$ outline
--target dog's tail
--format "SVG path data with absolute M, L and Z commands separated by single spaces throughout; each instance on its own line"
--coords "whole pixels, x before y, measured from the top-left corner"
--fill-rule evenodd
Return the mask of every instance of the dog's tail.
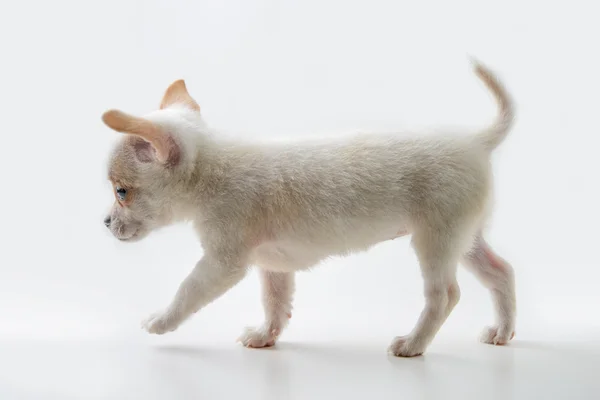
M 490 70 L 476 60 L 471 59 L 474 66 L 475 72 L 495 97 L 499 107 L 499 113 L 494 124 L 486 129 L 478 135 L 477 139 L 484 147 L 490 151 L 494 150 L 505 138 L 513 125 L 514 117 L 514 108 L 512 100 L 505 88 Z

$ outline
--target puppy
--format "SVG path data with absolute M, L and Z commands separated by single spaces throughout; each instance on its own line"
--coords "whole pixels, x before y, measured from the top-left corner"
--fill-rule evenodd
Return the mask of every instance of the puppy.
M 175 330 L 190 316 L 220 296 L 243 279 L 250 265 L 258 267 L 261 279 L 265 320 L 263 326 L 246 330 L 239 339 L 245 346 L 257 348 L 274 345 L 291 316 L 295 272 L 308 269 L 328 257 L 365 251 L 377 243 L 410 234 L 420 265 L 424 282 L 425 306 L 411 333 L 394 338 L 388 350 L 395 355 L 406 357 L 422 355 L 459 300 L 460 290 L 456 279 L 457 263 L 462 262 L 490 291 L 495 304 L 496 324 L 484 330 L 482 341 L 503 346 L 514 336 L 516 305 L 513 270 L 507 262 L 493 252 L 482 236 L 482 227 L 490 211 L 492 189 L 491 152 L 503 141 L 513 122 L 513 107 L 510 97 L 491 71 L 475 62 L 475 72 L 496 98 L 500 111 L 494 124 L 474 135 L 457 137 L 452 135 L 403 138 L 398 135 L 362 135 L 351 138 L 288 144 L 260 144 L 227 140 L 214 135 L 203 121 L 198 105 L 189 94 L 183 80 L 176 81 L 167 90 L 158 110 L 140 118 L 117 110 L 109 110 L 101 116 L 106 126 L 124 134 L 111 156 L 108 175 L 114 189 L 115 202 L 104 222 L 117 239 L 127 242 L 139 241 L 154 230 L 178 221 L 192 221 L 204 249 L 204 255 L 181 284 L 170 305 L 146 319 L 142 325 L 149 333 L 162 334 Z

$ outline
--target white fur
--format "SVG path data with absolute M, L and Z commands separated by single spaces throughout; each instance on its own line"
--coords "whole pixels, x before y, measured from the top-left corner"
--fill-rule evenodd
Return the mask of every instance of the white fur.
M 161 334 L 176 329 L 184 320 L 238 283 L 252 264 L 260 268 L 266 319 L 263 326 L 245 331 L 240 340 L 249 347 L 272 346 L 291 316 L 294 272 L 312 267 L 328 257 L 363 251 L 380 242 L 410 233 L 419 260 L 425 285 L 426 305 L 412 332 L 393 341 L 389 350 L 397 356 L 411 356 L 422 354 L 459 300 L 460 292 L 456 277 L 457 263 L 462 260 L 490 289 L 496 305 L 497 325 L 486 330 L 483 341 L 496 344 L 506 344 L 514 333 L 515 307 L 513 274 L 510 265 L 493 254 L 481 236 L 481 229 L 489 213 L 492 194 L 491 151 L 504 139 L 512 120 L 511 102 L 503 88 L 487 69 L 477 64 L 476 71 L 499 100 L 501 115 L 493 126 L 475 135 L 429 135 L 425 137 L 367 134 L 351 138 L 288 143 L 241 143 L 219 138 L 203 123 L 199 112 L 175 106 L 145 116 L 174 138 L 182 153 L 181 162 L 172 168 L 132 166 L 141 187 L 146 187 L 144 217 L 137 217 L 137 226 L 148 220 L 146 231 L 176 220 L 192 220 L 205 251 L 204 256 L 181 285 L 172 303 L 164 310 L 152 316 L 142 324 L 151 333 Z M 114 219 L 122 211 L 114 209 Z

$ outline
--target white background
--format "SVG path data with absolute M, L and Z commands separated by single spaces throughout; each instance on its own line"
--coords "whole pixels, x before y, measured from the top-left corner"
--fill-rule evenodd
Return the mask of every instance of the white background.
M 274 0 L 250 1 L 40 1 L 4 2 L 0 9 L 2 135 L 0 165 L 1 182 L 0 341 L 26 343 L 84 341 L 134 343 L 141 355 L 166 344 L 210 349 L 213 343 L 229 351 L 244 352 L 234 342 L 244 326 L 262 321 L 258 281 L 254 273 L 171 335 L 152 338 L 139 329 L 140 319 L 167 304 L 182 279 L 202 254 L 190 226 L 176 226 L 157 232 L 138 245 L 118 243 L 101 223 L 114 197 L 106 177 L 107 157 L 119 135 L 103 126 L 99 116 L 109 107 L 140 114 L 156 108 L 167 85 L 183 77 L 209 124 L 251 141 L 256 135 L 277 137 L 399 129 L 445 125 L 478 128 L 490 123 L 496 114 L 495 104 L 470 69 L 468 54 L 477 57 L 497 72 L 515 98 L 518 120 L 509 137 L 494 155 L 497 195 L 495 213 L 487 235 L 492 245 L 516 270 L 518 302 L 517 342 L 503 352 L 517 351 L 519 343 L 568 342 L 579 347 L 600 338 L 598 234 L 599 218 L 598 95 L 600 91 L 597 12 L 592 1 L 563 2 L 534 0 L 474 1 L 308 1 Z M 359 255 L 329 262 L 312 271 L 298 274 L 294 317 L 281 342 L 291 344 L 345 342 L 349 348 L 374 343 L 373 356 L 385 358 L 385 348 L 394 336 L 410 331 L 423 304 L 419 269 L 407 239 L 397 239 Z M 492 321 L 492 307 L 485 290 L 462 269 L 459 276 L 463 297 L 429 351 L 458 355 L 473 346 L 482 327 Z M 3 380 L 18 393 L 22 385 L 5 364 Z M 457 345 L 440 346 L 446 340 L 457 340 Z

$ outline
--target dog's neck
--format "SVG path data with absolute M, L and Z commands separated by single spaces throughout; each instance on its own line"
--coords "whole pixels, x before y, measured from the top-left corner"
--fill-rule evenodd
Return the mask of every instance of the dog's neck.
M 175 167 L 168 189 L 174 193 L 171 207 L 173 211 L 174 221 L 182 221 L 196 220 L 203 213 L 204 205 L 208 203 L 212 197 L 218 194 L 220 187 L 219 182 L 222 182 L 225 168 L 220 152 L 222 152 L 206 132 L 197 132 L 181 141 L 182 149 L 184 155 L 179 166 Z

